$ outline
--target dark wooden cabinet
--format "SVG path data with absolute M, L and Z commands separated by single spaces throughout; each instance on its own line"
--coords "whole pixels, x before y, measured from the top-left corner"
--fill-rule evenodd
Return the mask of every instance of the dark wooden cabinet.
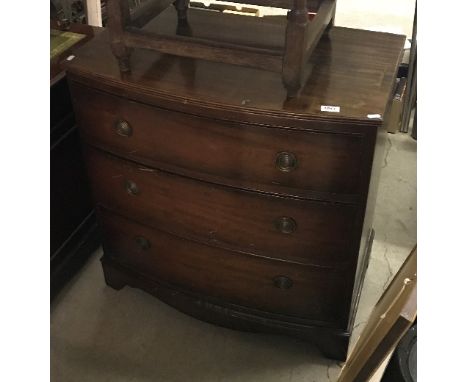
M 86 261 L 93 251 L 97 249 L 100 243 L 100 236 L 83 158 L 82 149 L 71 98 L 65 72 L 62 65 L 66 58 L 71 55 L 76 46 L 72 46 L 51 60 L 50 67 L 50 267 L 51 275 L 50 280 L 51 298 L 53 299 L 64 285 Z M 86 25 L 78 24 L 72 24 L 69 29 L 73 33 L 79 33 L 85 36 L 78 45 L 90 40 L 99 30 Z M 51 28 L 56 28 L 55 22 L 51 22 Z
M 51 136 L 50 159 L 50 200 L 51 204 L 50 213 L 51 224 L 50 229 L 51 279 L 51 298 L 55 296 L 62 287 L 85 262 L 94 250 L 98 248 L 100 240 L 89 184 L 82 155 L 79 133 L 76 125 L 66 78 L 64 77 L 52 85 L 50 90 L 51 100 Z
M 313 341 L 331 358 L 345 359 L 372 241 L 372 217 L 385 140 L 385 120 L 404 42 L 404 36 L 333 27 L 316 49 L 308 64 L 310 76 L 298 98 L 289 99 L 277 73 L 136 49 L 132 57 L 131 72 L 122 74 L 109 46 L 108 36 L 104 33 L 80 49 L 68 67 L 70 84 L 95 202 L 104 236 L 104 255 L 102 260 L 106 282 L 117 290 L 127 285 L 144 289 L 180 310 L 206 321 L 238 329 L 282 333 Z M 170 34 L 175 32 L 170 26 L 176 11 L 169 9 L 145 28 Z M 244 31 L 239 38 L 260 43 L 261 35 L 255 30 L 242 29 L 243 17 L 222 15 L 221 22 L 231 22 Z M 270 40 L 280 40 L 284 34 L 278 21 L 262 21 Z M 216 27 L 202 23 L 193 28 L 194 35 L 216 37 Z M 204 11 L 192 10 L 196 20 L 203 20 Z M 339 112 L 322 111 L 323 106 L 334 106 Z

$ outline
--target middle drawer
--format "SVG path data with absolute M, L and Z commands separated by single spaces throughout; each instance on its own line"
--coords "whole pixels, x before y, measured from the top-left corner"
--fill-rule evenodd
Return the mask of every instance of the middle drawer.
M 357 207 L 352 205 L 335 204 L 282 197 L 211 184 L 139 165 L 122 160 L 88 146 L 85 151 L 95 199 L 97 203 L 137 221 L 180 236 L 236 251 L 301 263 L 328 266 L 346 262 L 351 258 L 351 242 L 356 222 Z

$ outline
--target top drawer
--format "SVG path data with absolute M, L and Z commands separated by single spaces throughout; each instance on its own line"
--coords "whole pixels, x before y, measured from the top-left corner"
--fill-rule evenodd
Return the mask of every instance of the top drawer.
M 359 135 L 325 133 L 225 122 L 161 109 L 97 91 L 74 83 L 72 89 L 76 112 L 83 138 L 87 142 L 127 158 L 181 174 L 213 182 L 258 190 L 301 196 L 313 195 L 324 196 L 329 193 L 350 195 L 358 193 L 363 137 Z

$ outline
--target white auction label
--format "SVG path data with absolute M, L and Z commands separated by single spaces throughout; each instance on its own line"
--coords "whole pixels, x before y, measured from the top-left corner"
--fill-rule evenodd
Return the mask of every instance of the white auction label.
M 333 112 L 338 113 L 340 112 L 340 106 L 339 106 L 321 105 L 321 111 L 329 112 Z

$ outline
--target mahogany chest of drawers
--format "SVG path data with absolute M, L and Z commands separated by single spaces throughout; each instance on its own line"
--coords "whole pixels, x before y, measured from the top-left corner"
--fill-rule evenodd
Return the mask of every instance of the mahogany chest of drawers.
M 104 237 L 103 269 L 107 284 L 117 289 L 128 285 L 144 289 L 180 310 L 204 320 L 233 328 L 289 334 L 313 341 L 331 358 L 345 359 L 372 239 L 372 214 L 385 137 L 384 123 L 404 41 L 402 36 L 335 27 L 319 45 L 309 63 L 311 74 L 300 97 L 288 100 L 278 74 L 258 70 L 137 50 L 132 54 L 132 73 L 121 75 L 104 33 L 83 47 L 69 65 L 68 74 L 90 179 Z M 194 10 L 194 35 L 215 36 L 217 30 L 203 22 L 203 12 Z M 282 33 L 278 22 L 266 19 L 260 25 L 267 30 L 269 42 L 280 43 Z M 148 27 L 171 33 L 173 11 L 169 10 Z M 265 38 L 255 30 L 245 31 L 235 38 L 264 43 Z M 334 106 L 339 112 L 322 111 L 323 106 Z

